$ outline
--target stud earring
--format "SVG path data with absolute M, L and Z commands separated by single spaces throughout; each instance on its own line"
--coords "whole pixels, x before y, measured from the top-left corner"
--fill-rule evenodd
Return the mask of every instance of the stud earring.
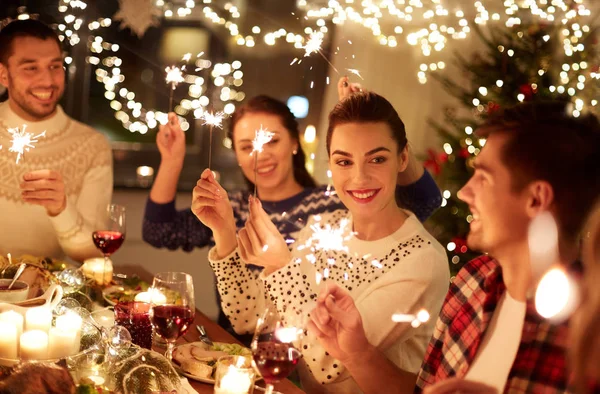
M 298 152 L 295 148 L 293 151 L 293 155 L 296 155 Z

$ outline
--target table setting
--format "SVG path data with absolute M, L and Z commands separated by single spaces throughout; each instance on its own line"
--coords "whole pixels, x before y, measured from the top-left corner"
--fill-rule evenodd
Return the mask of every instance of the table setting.
M 129 393 L 152 392 L 250 394 L 254 392 L 279 393 L 302 393 L 300 389 L 286 379 L 298 361 L 300 352 L 280 334 L 290 333 L 281 321 L 272 320 L 276 315 L 267 310 L 258 327 L 251 348 L 245 347 L 195 307 L 193 278 L 185 272 L 161 272 L 153 275 L 139 266 L 113 267 L 110 257 L 125 242 L 125 208 L 110 204 L 92 237 L 104 257 L 89 259 L 79 266 L 68 262 L 34 256 L 0 257 L 0 386 L 13 384 L 21 373 L 31 377 L 31 370 L 45 368 L 52 372 L 61 367 L 69 373 L 60 375 L 61 383 L 73 387 L 76 393 Z

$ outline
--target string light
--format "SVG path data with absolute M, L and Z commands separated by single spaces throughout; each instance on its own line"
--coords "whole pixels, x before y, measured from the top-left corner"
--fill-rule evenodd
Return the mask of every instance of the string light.
M 120 121 L 125 129 L 143 134 L 167 122 L 167 113 L 145 108 L 143 104 L 135 99 L 138 95 L 134 92 L 120 86 L 124 83 L 125 77 L 120 70 L 124 62 L 118 55 L 121 46 L 104 40 L 100 31 L 112 25 L 111 18 L 102 17 L 90 22 L 85 22 L 83 11 L 87 6 L 84 1 L 60 0 L 58 10 L 63 16 L 63 22 L 58 25 L 59 38 L 73 47 L 79 42 L 78 31 L 87 27 L 89 38 L 87 44 L 91 53 L 85 60 L 95 67 L 96 80 L 104 86 L 105 92 L 104 96 L 115 113 L 115 118 Z M 193 111 L 194 117 L 200 118 L 208 106 L 222 108 L 226 114 L 234 113 L 237 102 L 244 100 L 245 94 L 241 89 L 243 81 L 242 63 L 237 60 L 230 63 L 213 63 L 209 60 L 201 58 L 202 53 L 198 54 L 195 60 L 189 52 L 182 57 L 183 62 L 194 61 L 197 73 L 206 70 L 210 74 L 209 78 L 189 74 L 184 76 L 184 82 L 189 84 L 187 94 L 174 107 L 174 111 L 182 117 Z M 210 89 L 209 84 L 220 91 L 219 97 L 213 104 L 205 93 Z M 185 131 L 191 126 L 185 118 L 181 118 L 181 127 Z

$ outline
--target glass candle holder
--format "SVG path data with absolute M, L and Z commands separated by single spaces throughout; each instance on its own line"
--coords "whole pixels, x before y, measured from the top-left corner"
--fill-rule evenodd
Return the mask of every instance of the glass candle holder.
M 115 323 L 127 329 L 131 335 L 132 341 L 135 344 L 143 348 L 152 349 L 153 330 L 150 318 L 150 312 L 151 304 L 143 302 L 132 301 L 128 302 L 119 303 L 114 307 L 115 319 Z
M 225 356 L 218 359 L 215 372 L 215 379 L 214 394 L 252 394 L 254 389 L 255 371 L 249 358 L 242 356 Z

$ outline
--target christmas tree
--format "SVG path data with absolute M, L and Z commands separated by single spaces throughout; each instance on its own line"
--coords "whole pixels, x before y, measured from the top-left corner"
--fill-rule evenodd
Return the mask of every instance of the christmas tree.
M 474 159 L 486 142 L 473 133 L 488 116 L 499 109 L 515 105 L 521 102 L 557 100 L 566 101 L 571 115 L 577 117 L 584 111 L 598 111 L 597 102 L 600 84 L 600 75 L 595 31 L 587 22 L 591 15 L 578 0 L 564 6 L 560 18 L 547 18 L 557 9 L 549 5 L 535 13 L 531 8 L 521 7 L 514 9 L 506 23 L 475 24 L 470 28 L 484 44 L 484 49 L 469 59 L 456 53 L 455 63 L 469 83 L 459 82 L 439 71 L 432 74 L 458 102 L 457 107 L 445 109 L 445 122 L 429 122 L 442 138 L 442 149 L 438 151 L 430 150 L 424 164 L 436 178 L 444 197 L 442 207 L 432 216 L 430 230 L 447 249 L 452 273 L 456 273 L 462 265 L 478 254 L 467 247 L 466 238 L 472 218 L 467 205 L 457 198 L 456 193 L 471 177 Z M 541 19 L 540 12 L 547 17 Z

